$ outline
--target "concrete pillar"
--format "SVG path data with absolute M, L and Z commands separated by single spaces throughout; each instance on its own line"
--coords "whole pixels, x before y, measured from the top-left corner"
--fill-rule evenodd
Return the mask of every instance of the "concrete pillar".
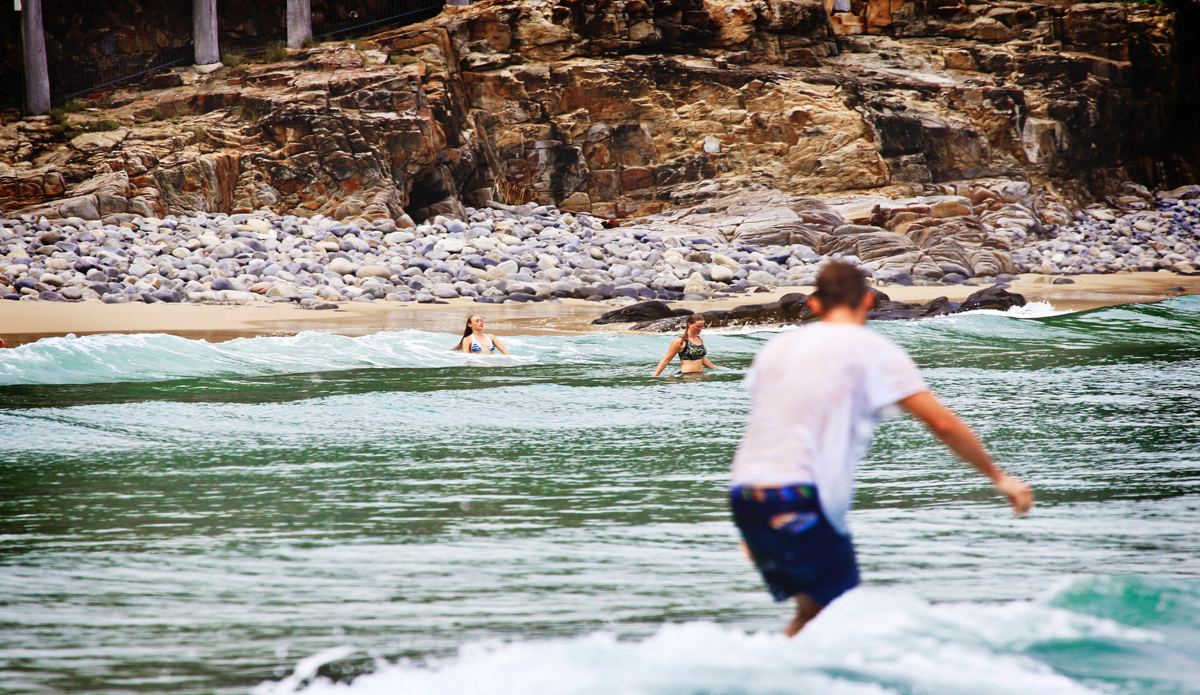
M 25 76 L 25 103 L 27 115 L 44 115 L 49 113 L 51 104 L 47 61 L 41 7 L 41 0 L 24 0 L 22 10 L 22 36 Z
M 311 0 L 287 0 L 287 47 L 292 48 L 300 48 L 305 40 L 312 37 Z
M 193 0 L 193 37 L 195 53 L 195 65 L 207 65 L 220 62 L 220 55 L 218 37 L 218 25 L 216 0 Z

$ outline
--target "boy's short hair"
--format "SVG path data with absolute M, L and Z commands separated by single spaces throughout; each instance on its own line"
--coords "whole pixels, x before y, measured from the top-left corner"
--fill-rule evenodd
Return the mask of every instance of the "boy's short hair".
M 869 290 L 865 276 L 859 268 L 842 261 L 834 261 L 827 264 L 819 273 L 816 280 L 816 290 L 813 296 L 820 300 L 823 309 L 827 311 L 838 306 L 857 308 Z

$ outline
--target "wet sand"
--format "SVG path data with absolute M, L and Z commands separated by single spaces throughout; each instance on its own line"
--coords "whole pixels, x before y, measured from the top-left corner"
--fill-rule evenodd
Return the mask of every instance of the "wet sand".
M 351 336 L 410 329 L 459 334 L 469 314 L 483 315 L 488 331 L 503 335 L 547 335 L 626 330 L 626 326 L 592 326 L 590 322 L 615 306 L 578 300 L 556 302 L 485 304 L 456 298 L 443 304 L 345 303 L 336 310 L 309 311 L 290 303 L 262 303 L 250 305 L 129 304 L 26 302 L 0 301 L 0 337 L 10 347 L 53 336 L 111 333 L 165 333 L 213 342 L 257 335 L 290 335 L 305 331 L 321 331 Z M 1072 276 L 1075 284 L 1052 285 L 1055 277 L 1026 274 L 1010 288 L 1033 301 L 1046 301 L 1059 310 L 1076 311 L 1118 304 L 1152 302 L 1183 294 L 1200 294 L 1200 277 L 1163 272 Z M 943 296 L 959 302 L 981 287 L 969 285 L 952 286 L 914 287 L 889 286 L 882 289 L 894 300 L 921 303 Z M 775 301 L 785 294 L 812 289 L 789 287 L 767 292 L 729 295 L 705 302 L 676 302 L 671 305 L 702 311 Z

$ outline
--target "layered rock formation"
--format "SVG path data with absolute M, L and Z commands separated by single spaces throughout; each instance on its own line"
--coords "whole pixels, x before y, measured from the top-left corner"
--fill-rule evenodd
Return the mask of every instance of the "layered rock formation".
M 0 127 L 0 208 L 8 214 L 91 219 L 201 211 L 329 217 L 364 227 L 388 219 L 401 227 L 488 202 L 551 204 L 612 219 L 638 217 L 658 234 L 699 234 L 754 246 L 804 246 L 821 255 L 856 256 L 883 277 L 991 276 L 1016 270 L 1010 249 L 1070 219 L 1067 208 L 1116 191 L 1126 177 L 1151 183 L 1191 178 L 1191 164 L 1169 145 L 1181 122 L 1175 15 L 1161 8 L 1123 5 L 961 4 L 947 0 L 874 0 L 826 5 L 805 0 L 632 0 L 622 3 L 578 0 L 487 0 L 470 7 L 449 7 L 433 21 L 376 34 L 367 47 L 335 42 L 292 54 L 287 61 L 204 75 L 180 70 L 181 87 L 155 92 L 111 94 L 110 109 L 69 117 L 64 124 L 33 118 Z
M 739 175 L 789 191 L 808 193 L 869 189 L 902 183 L 919 193 L 921 184 L 1003 175 L 1074 187 L 1081 176 L 1086 189 L 1067 191 L 1068 198 L 1106 192 L 1108 167 L 1133 166 L 1115 177 L 1163 178 L 1166 166 L 1186 170 L 1167 145 L 1178 91 L 1173 15 L 1160 9 L 1112 5 L 1079 5 L 1066 9 L 1022 3 L 977 5 L 904 3 L 887 29 L 898 37 L 846 37 L 835 43 L 818 5 L 783 0 L 752 4 L 583 5 L 582 13 L 571 3 L 518 6 L 482 4 L 435 22 L 438 30 L 414 27 L 400 32 L 392 47 L 452 73 L 456 58 L 468 88 L 467 107 L 487 111 L 506 181 L 532 190 L 541 202 L 570 202 L 609 215 L 645 214 L 673 201 L 674 188 L 684 181 Z M 434 48 L 436 30 L 446 31 L 453 54 Z

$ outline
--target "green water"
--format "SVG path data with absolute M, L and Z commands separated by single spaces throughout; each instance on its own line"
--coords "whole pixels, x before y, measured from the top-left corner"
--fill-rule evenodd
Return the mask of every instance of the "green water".
M 909 418 L 884 422 L 862 472 L 852 520 L 865 586 L 835 604 L 796 642 L 773 637 L 789 610 L 773 603 L 738 550 L 724 495 L 728 467 L 749 404 L 739 380 L 770 333 L 707 336 L 710 355 L 725 370 L 686 380 L 648 378 L 667 340 L 646 336 L 511 337 L 514 358 L 468 358 L 445 351 L 453 336 L 404 331 L 355 339 L 315 334 L 209 344 L 165 336 L 107 336 L 45 340 L 0 354 L 0 449 L 0 693 L 228 693 L 290 691 L 296 683 L 275 684 L 309 655 L 344 645 L 319 672 L 358 692 L 601 692 L 1200 693 L 1200 297 L 1037 319 L 982 314 L 874 326 L 911 351 L 934 390 L 973 426 L 1006 469 L 1035 485 L 1039 505 L 1027 519 L 1013 519 L 985 485 Z

